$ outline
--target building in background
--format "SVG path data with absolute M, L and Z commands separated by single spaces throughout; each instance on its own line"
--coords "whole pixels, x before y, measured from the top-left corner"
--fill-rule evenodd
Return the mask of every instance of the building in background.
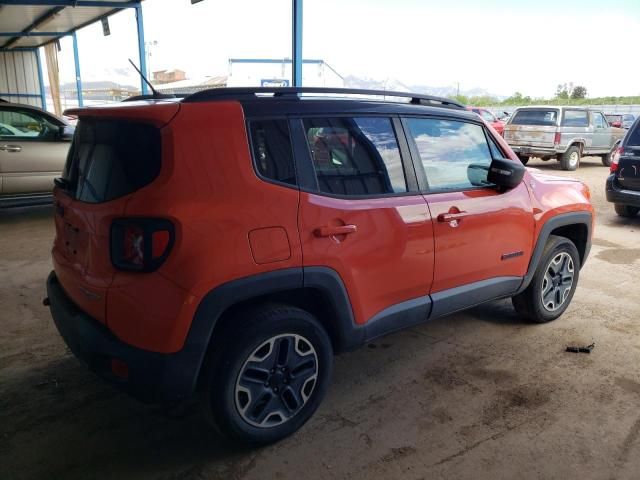
M 184 71 L 177 69 L 172 69 L 170 70 L 162 70 L 153 72 L 153 77 L 152 82 L 155 86 L 155 84 L 162 84 L 186 80 L 186 75 Z
M 291 86 L 292 70 L 292 59 L 250 59 L 230 58 L 227 86 L 232 87 L 253 86 L 260 87 L 284 87 Z M 323 60 L 310 60 L 303 60 L 302 85 L 309 87 L 344 87 L 344 78 Z

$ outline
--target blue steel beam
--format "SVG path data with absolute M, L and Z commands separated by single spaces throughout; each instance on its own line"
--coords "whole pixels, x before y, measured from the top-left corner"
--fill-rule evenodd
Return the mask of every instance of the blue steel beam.
M 0 37 L 24 37 L 55 36 L 66 35 L 66 32 L 0 32 Z
M 293 86 L 302 86 L 302 39 L 303 17 L 303 0 L 292 0 L 292 82 Z
M 46 97 L 44 83 L 40 53 L 39 48 L 35 49 L 36 54 L 36 58 L 38 69 L 38 77 L 40 93 L 41 104 L 43 109 L 46 110 Z
M 138 38 L 139 62 L 139 67 L 141 71 L 145 75 L 147 75 L 146 62 L 145 42 L 144 35 L 144 29 L 142 9 L 141 4 L 135 7 Z M 143 95 L 148 94 L 148 87 L 145 81 L 141 78 L 140 80 L 141 84 L 141 92 Z
M 41 94 L 31 93 L 16 93 L 0 92 L 0 97 L 5 96 L 10 96 L 22 98 L 41 98 Z
M 36 6 L 51 6 L 74 7 L 97 7 L 120 8 L 130 8 L 140 6 L 140 1 L 122 2 L 91 0 L 21 0 L 0 0 L 0 5 Z
M 72 35 L 73 43 L 74 59 L 76 82 L 77 98 L 79 106 L 82 107 L 83 105 L 83 99 L 82 86 L 80 65 L 79 58 L 78 44 L 76 32 L 73 32 Z

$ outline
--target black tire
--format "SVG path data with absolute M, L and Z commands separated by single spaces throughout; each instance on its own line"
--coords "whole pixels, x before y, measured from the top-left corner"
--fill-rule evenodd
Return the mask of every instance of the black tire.
M 640 208 L 632 206 L 619 204 L 614 204 L 614 208 L 617 215 L 624 217 L 630 218 L 636 216 L 640 210 Z
M 320 405 L 330 382 L 333 363 L 333 352 L 331 340 L 322 325 L 309 313 L 298 308 L 284 305 L 270 305 L 239 312 L 214 342 L 211 356 L 208 361 L 204 394 L 204 406 L 218 431 L 228 439 L 242 445 L 257 446 L 272 443 L 289 436 L 303 426 Z M 311 372 L 311 364 L 315 364 L 315 373 Z M 297 362 L 297 367 L 286 369 Z
M 523 165 L 526 165 L 528 162 L 530 158 L 529 156 L 526 156 L 518 154 L 517 155 Z
M 568 238 L 551 235 L 548 240 L 537 268 L 529 286 L 521 293 L 512 297 L 513 306 L 520 315 L 533 322 L 544 323 L 554 320 L 562 315 L 570 303 L 578 283 L 580 267 L 580 258 L 576 246 Z M 566 264 L 562 263 L 552 267 L 552 262 L 559 258 L 563 261 L 567 259 L 567 267 L 572 265 L 571 284 L 567 286 L 568 271 L 559 270 Z M 564 283 L 555 286 L 560 274 Z M 557 274 L 552 274 L 553 268 L 558 268 Z M 549 293 L 543 297 L 543 290 Z M 568 262 L 570 257 L 572 264 Z M 550 303 L 554 304 L 553 308 Z
M 579 165 L 581 156 L 579 147 L 573 145 L 568 148 L 567 151 L 560 155 L 559 159 L 562 170 L 573 171 L 577 169 Z

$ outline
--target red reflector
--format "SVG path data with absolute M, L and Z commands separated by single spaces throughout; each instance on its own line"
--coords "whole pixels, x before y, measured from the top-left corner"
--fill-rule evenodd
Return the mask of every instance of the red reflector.
M 153 258 L 157 258 L 162 256 L 166 250 L 170 240 L 170 236 L 169 231 L 164 230 L 153 232 L 152 237 L 152 254 Z
M 560 132 L 556 132 L 554 138 L 554 144 L 559 145 L 561 140 L 561 136 Z
M 114 375 L 120 378 L 128 379 L 129 375 L 128 367 L 127 363 L 119 359 L 113 358 L 111 360 L 111 370 Z

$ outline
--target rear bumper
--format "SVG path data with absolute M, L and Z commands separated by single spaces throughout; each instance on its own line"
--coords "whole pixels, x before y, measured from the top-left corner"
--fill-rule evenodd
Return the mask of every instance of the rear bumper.
M 51 314 L 59 332 L 75 356 L 93 371 L 133 396 L 145 402 L 155 402 L 176 401 L 190 396 L 195 390 L 200 364 L 203 352 L 194 352 L 187 348 L 176 353 L 165 354 L 143 350 L 124 343 L 116 337 L 103 325 L 78 308 L 69 298 L 63 289 L 55 273 L 51 272 L 47 280 L 47 292 Z M 113 359 L 127 364 L 128 375 L 124 378 L 113 373 L 112 368 Z
M 615 179 L 615 174 L 611 174 L 606 181 L 606 197 L 608 202 L 636 207 L 640 207 L 640 191 L 624 189 L 620 188 Z
M 523 146 L 514 145 L 510 145 L 513 151 L 518 154 L 522 155 L 538 157 L 543 156 L 554 156 L 564 152 L 552 147 L 549 148 L 545 147 Z

